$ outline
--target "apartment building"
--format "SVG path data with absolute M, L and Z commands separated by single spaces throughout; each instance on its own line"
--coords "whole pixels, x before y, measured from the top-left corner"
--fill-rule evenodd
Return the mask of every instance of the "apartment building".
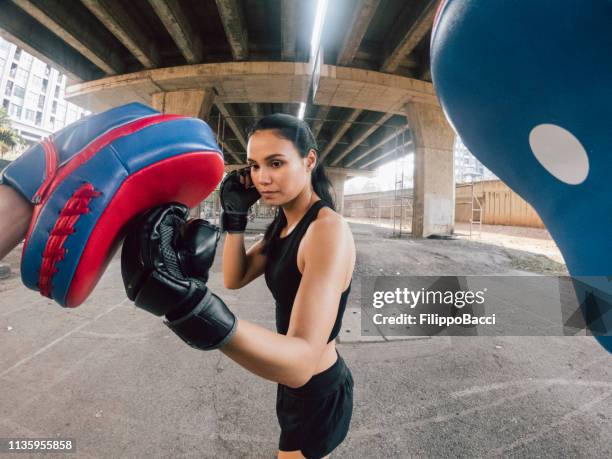
M 0 37 L 0 98 L 12 121 L 13 126 L 27 142 L 26 147 L 53 133 L 88 113 L 79 107 L 64 100 L 64 92 L 68 78 L 52 67 L 13 44 Z M 13 159 L 20 154 L 22 150 L 9 152 L 10 156 L 3 159 Z
M 454 149 L 454 159 L 455 181 L 457 183 L 465 183 L 475 181 L 494 180 L 498 178 L 475 157 L 471 153 L 463 143 L 460 138 L 456 135 Z

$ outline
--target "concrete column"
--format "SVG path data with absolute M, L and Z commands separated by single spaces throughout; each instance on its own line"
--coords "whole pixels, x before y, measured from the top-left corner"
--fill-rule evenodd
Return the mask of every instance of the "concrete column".
M 208 121 L 212 106 L 214 102 L 214 92 L 212 88 L 208 88 L 203 90 L 187 90 L 153 93 L 151 103 L 152 107 L 163 113 L 176 114 L 199 118 Z M 197 206 L 191 209 L 191 216 L 199 219 L 201 203 Z
M 161 112 L 196 117 L 208 121 L 211 109 L 214 102 L 214 92 L 213 88 L 209 88 L 202 90 L 185 90 L 153 93 L 151 103 L 152 107 Z
M 347 177 L 347 173 L 328 172 L 328 176 L 332 184 L 335 199 L 336 209 L 337 212 L 342 215 L 343 210 L 344 198 L 344 185 Z
M 446 235 L 452 234 L 454 227 L 454 209 L 455 193 L 453 151 L 454 133 L 447 121 L 440 107 L 428 104 L 410 103 L 406 105 L 406 114 L 412 134 L 415 147 L 413 216 L 412 233 L 414 237 L 426 237 L 433 234 Z

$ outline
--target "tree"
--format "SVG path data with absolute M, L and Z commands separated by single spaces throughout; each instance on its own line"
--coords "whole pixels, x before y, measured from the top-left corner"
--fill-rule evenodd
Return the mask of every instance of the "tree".
M 11 121 L 5 109 L 0 107 L 0 155 L 4 156 L 3 155 L 7 152 L 14 148 L 23 144 L 25 140 L 20 136 L 18 132 L 13 129 L 11 125 Z

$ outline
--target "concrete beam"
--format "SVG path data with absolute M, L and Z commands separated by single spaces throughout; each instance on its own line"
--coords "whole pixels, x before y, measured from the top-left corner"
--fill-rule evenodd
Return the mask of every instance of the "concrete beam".
M 226 162 L 226 167 L 229 162 L 228 153 L 236 164 L 241 165 L 244 161 L 239 155 L 246 155 L 246 153 L 241 151 L 239 152 L 229 144 L 229 141 L 238 141 L 238 139 L 229 137 L 225 135 L 225 123 L 219 113 L 219 117 L 215 120 L 213 120 L 209 123 L 215 134 L 217 143 L 221 146 Z
M 191 24 L 189 17 L 189 12 L 185 10 L 184 4 L 179 0 L 149 0 L 150 4 L 157 15 L 188 63 L 193 64 L 203 61 L 203 44 L 201 39 L 195 31 Z
M 227 108 L 222 102 L 216 101 L 215 103 L 220 112 L 224 118 L 226 123 L 228 124 L 243 147 L 246 152 L 247 146 L 247 141 L 240 127 L 237 123 L 235 119 L 233 119 Z
M 391 113 L 387 113 L 380 116 L 376 123 L 370 126 L 366 129 L 353 140 L 351 144 L 338 154 L 338 155 L 331 163 L 332 167 L 336 165 L 345 157 L 373 133 L 377 130 L 389 119 L 395 114 Z
M 324 124 L 329 112 L 332 107 L 328 106 L 319 106 L 316 117 L 312 124 L 312 132 L 315 138 L 318 139 L 321 129 Z
M 107 74 L 111 75 L 123 72 L 124 67 L 120 57 L 109 45 L 109 40 L 113 38 L 105 29 L 82 15 L 78 8 L 71 8 L 68 4 L 61 2 L 46 2 L 42 0 L 11 0 L 24 11 L 39 22 Z
M 375 171 L 371 171 L 367 170 L 351 168 L 331 167 L 325 166 L 325 171 L 334 174 L 343 174 L 347 177 L 366 177 L 370 178 L 375 177 L 376 173 Z
M 352 124 L 362 112 L 362 110 L 354 110 L 347 119 L 344 123 L 332 138 L 320 155 L 321 162 L 331 151 L 337 143 L 345 134 L 352 125 Z
M 347 33 L 345 37 L 339 54 L 336 63 L 341 66 L 350 66 L 354 59 L 364 36 L 381 0 L 361 0 L 360 5 L 355 8 L 351 23 L 347 29 Z
M 351 144 L 353 142 L 349 140 L 344 140 L 344 137 L 343 139 L 339 140 L 336 145 L 345 145 L 347 146 Z M 370 145 L 370 141 L 369 139 L 365 139 L 360 145 L 360 146 L 365 147 L 369 147 Z
M 148 70 L 110 77 L 73 86 L 67 89 L 67 99 L 92 111 L 99 111 L 133 101 L 149 102 L 151 95 L 156 92 L 215 87 L 216 100 L 225 103 L 298 103 L 306 99 L 308 93 L 309 69 L 307 63 L 287 62 L 233 62 L 227 63 L 198 64 Z M 405 114 L 405 106 L 409 101 L 439 106 L 431 83 L 400 76 L 360 69 L 323 65 L 319 87 L 314 104 L 321 106 L 333 106 L 400 114 Z
M 380 141 L 377 142 L 365 151 L 361 153 L 350 159 L 346 164 L 347 168 L 351 166 L 371 153 L 376 150 L 380 148 L 385 144 L 405 132 L 408 128 L 408 126 L 404 126 L 403 128 L 397 128 L 395 131 L 388 135 L 383 137 Z
M 356 108 L 382 112 L 404 113 L 404 105 L 409 102 L 417 102 L 437 106 L 438 104 L 433 86 L 430 82 L 426 82 L 402 76 L 353 68 L 327 65 L 322 65 L 319 87 L 315 96 L 314 103 L 318 105 Z
M 415 49 L 418 44 L 432 27 L 439 0 L 427 0 L 423 9 L 412 24 L 406 33 L 384 61 L 381 67 L 381 71 L 390 73 L 394 72 L 398 69 L 403 58 L 411 53 Z
M 119 2 L 112 2 L 108 0 L 80 0 L 104 25 L 136 58 L 145 68 L 149 68 L 158 67 L 160 62 L 159 52 L 155 46 L 153 41 L 144 31 L 137 21 L 129 15 L 124 6 Z
M 376 44 L 372 42 L 364 41 L 360 46 L 355 56 L 354 62 L 353 66 L 358 67 L 367 68 L 376 63 L 380 66 L 381 63 L 387 55 L 382 53 L 391 51 L 391 43 L 395 43 L 399 40 L 398 33 L 401 33 L 401 37 L 405 32 L 405 25 L 401 18 L 397 18 L 398 24 L 401 24 L 402 30 L 396 32 L 396 29 L 401 26 L 397 25 L 388 32 L 384 42 L 389 44 L 385 47 L 385 51 L 381 50 L 380 44 Z M 418 69 L 422 64 L 421 58 L 411 54 L 412 55 L 405 56 L 401 63 L 402 67 L 405 67 L 409 69 Z M 357 65 L 357 63 L 361 63 L 361 65 Z
M 369 159 L 365 162 L 359 165 L 359 167 L 367 167 L 377 163 L 384 159 L 401 150 L 411 146 L 413 143 L 411 139 L 410 141 L 392 148 L 386 151 L 374 158 Z
M 32 55 L 53 66 L 76 82 L 91 80 L 102 77 L 104 73 L 82 55 L 56 35 L 44 27 L 21 9 L 11 2 L 5 0 L 1 5 L 0 22 L 0 36 L 22 48 Z
M 298 28 L 297 19 L 297 0 L 281 0 L 281 59 L 285 61 L 293 61 L 296 57 L 296 32 Z
M 253 124 L 263 116 L 261 108 L 259 104 L 257 103 L 249 103 L 250 110 L 253 117 Z
M 428 67 L 421 73 L 420 78 L 421 80 L 430 81 L 431 83 L 432 79 L 431 70 L 430 66 L 426 66 Z
M 235 0 L 215 0 L 226 35 L 231 48 L 232 55 L 235 60 L 246 60 L 248 57 L 248 39 L 246 26 L 241 5 Z
M 229 153 L 229 154 L 233 159 L 236 163 L 237 168 L 239 168 L 244 167 L 245 163 L 240 157 L 238 152 L 235 151 L 227 142 L 220 139 L 217 139 L 217 141 L 221 147 L 224 154 Z
M 210 88 L 207 90 L 189 90 L 166 92 L 162 92 L 153 94 L 151 103 L 152 107 L 164 113 L 178 114 L 193 117 L 199 118 L 207 122 L 209 121 L 210 112 L 214 101 L 214 91 Z

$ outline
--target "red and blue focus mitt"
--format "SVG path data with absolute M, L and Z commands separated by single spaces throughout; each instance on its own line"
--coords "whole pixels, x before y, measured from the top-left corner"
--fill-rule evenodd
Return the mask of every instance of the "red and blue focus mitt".
M 21 270 L 23 284 L 67 307 L 75 307 L 81 304 L 92 291 L 121 240 L 124 226 L 137 214 L 164 203 L 177 202 L 192 208 L 209 195 L 222 178 L 224 167 L 223 156 L 208 125 L 201 120 L 177 115 L 162 114 L 142 104 L 132 103 L 81 119 L 32 147 L 3 170 L 0 183 L 11 186 L 34 204 L 33 216 L 24 242 Z

